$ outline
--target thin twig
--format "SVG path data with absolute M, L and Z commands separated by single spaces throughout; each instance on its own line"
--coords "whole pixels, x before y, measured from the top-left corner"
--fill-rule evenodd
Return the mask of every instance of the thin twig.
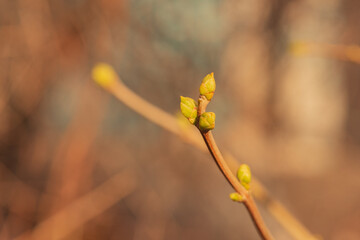
M 207 148 L 201 138 L 198 138 L 197 131 L 193 128 L 183 129 L 181 128 L 178 120 L 172 115 L 166 112 L 139 96 L 125 85 L 118 75 L 114 84 L 105 89 L 115 96 L 121 102 L 136 112 L 150 121 L 167 130 L 180 137 L 180 139 L 194 146 L 203 151 L 207 151 Z M 291 235 L 294 239 L 301 240 L 305 239 L 312 240 L 318 239 L 279 202 L 272 197 L 262 183 L 254 177 L 252 177 L 251 187 L 253 196 L 260 202 L 262 203 L 267 210 Z M 226 151 L 225 153 L 226 159 L 230 165 L 233 172 L 236 172 L 235 167 L 239 166 L 233 155 Z
M 208 149 L 220 170 L 229 183 L 234 189 L 237 192 L 242 196 L 242 201 L 245 205 L 261 237 L 266 240 L 270 240 L 273 239 L 262 218 L 257 208 L 254 200 L 247 190 L 242 186 L 229 167 L 226 162 L 218 147 L 214 138 L 211 131 L 202 131 L 199 129 L 202 136 L 208 148 Z M 198 100 L 198 111 L 197 115 L 199 116 L 204 113 L 209 102 L 204 96 L 200 96 Z

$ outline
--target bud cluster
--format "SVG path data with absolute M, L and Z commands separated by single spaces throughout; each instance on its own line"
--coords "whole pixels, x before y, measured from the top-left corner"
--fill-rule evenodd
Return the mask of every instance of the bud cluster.
M 198 105 L 196 101 L 192 98 L 180 96 L 180 108 L 183 115 L 188 119 L 190 123 L 194 125 L 198 121 L 198 126 L 199 130 L 204 131 L 208 131 L 214 129 L 215 125 L 215 113 L 211 112 L 206 112 L 198 116 Z M 205 76 L 199 88 L 200 96 L 204 96 L 207 99 L 204 101 L 211 101 L 215 91 L 216 86 L 213 72 Z

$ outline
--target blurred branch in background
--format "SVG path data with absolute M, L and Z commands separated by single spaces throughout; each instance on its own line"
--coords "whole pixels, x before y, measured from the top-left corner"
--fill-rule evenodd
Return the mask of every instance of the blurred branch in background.
M 55 149 L 49 172 L 49 177 L 46 188 L 46 192 L 54 192 L 58 197 L 50 203 L 43 203 L 42 206 L 50 206 L 50 209 L 43 210 L 49 213 L 48 214 L 56 211 L 60 208 L 69 203 L 81 193 L 89 191 L 92 185 L 91 180 L 91 173 L 93 172 L 94 162 L 88 156 L 92 148 L 101 125 L 100 124 L 104 116 L 105 99 L 99 97 L 93 98 L 97 91 L 88 84 L 82 86 L 79 98 L 79 102 L 74 115 L 59 141 L 57 148 Z M 91 105 L 91 111 L 88 110 Z
M 87 222 L 105 211 L 117 203 L 123 198 L 130 194 L 136 187 L 136 179 L 133 173 L 129 170 L 125 170 L 112 177 L 102 184 L 85 195 L 75 200 L 42 222 L 41 222 L 32 230 L 23 234 L 15 239 L 18 240 L 35 240 L 62 239 L 74 231 L 79 229 Z
M 324 43 L 304 42 L 298 41 L 300 42 L 295 42 L 290 45 L 290 49 L 291 53 L 297 56 L 320 56 L 328 58 L 332 58 L 340 60 L 353 62 L 359 64 L 360 64 L 360 47 L 356 45 L 350 45 L 330 44 Z
M 100 74 L 95 72 L 93 74 L 94 80 L 112 94 L 120 101 L 130 108 L 150 121 L 169 131 L 178 136 L 185 141 L 192 144 L 202 151 L 207 152 L 207 148 L 197 131 L 192 128 L 190 124 L 184 126 L 183 122 L 140 97 L 125 85 L 116 72 L 109 66 L 105 64 L 100 64 L 96 67 L 105 69 Z M 292 236 L 296 239 L 317 239 L 294 217 L 279 202 L 272 198 L 261 182 L 254 177 L 252 183 L 252 191 L 255 197 Z M 235 174 L 239 166 L 239 164 L 232 155 L 225 150 L 224 155 L 232 168 L 232 172 Z

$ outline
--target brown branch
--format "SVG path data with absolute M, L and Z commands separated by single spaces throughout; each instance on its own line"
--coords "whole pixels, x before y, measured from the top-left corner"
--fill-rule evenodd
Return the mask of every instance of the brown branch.
M 202 131 L 199 129 L 201 134 L 208 148 L 208 149 L 220 170 L 226 179 L 236 192 L 238 192 L 243 198 L 242 202 L 244 203 L 256 227 L 258 232 L 263 239 L 268 240 L 273 239 L 262 218 L 257 208 L 254 200 L 247 190 L 242 186 L 229 167 L 226 162 L 218 147 L 214 138 L 211 131 Z M 198 100 L 198 116 L 204 113 L 209 102 L 204 96 L 200 96 Z M 198 123 L 196 123 L 198 129 Z
M 119 76 L 116 76 L 115 83 L 110 86 L 104 88 L 113 95 L 121 102 L 136 112 L 150 121 L 167 130 L 180 137 L 180 139 L 196 147 L 202 151 L 207 151 L 207 148 L 201 138 L 198 138 L 197 131 L 193 128 L 182 129 L 176 117 L 166 112 L 142 98 L 126 86 L 120 78 Z M 278 201 L 272 197 L 263 184 L 254 177 L 252 177 L 251 187 L 253 196 L 261 203 L 263 204 L 265 208 L 284 228 L 295 239 L 299 240 L 306 239 L 313 240 L 320 239 L 316 237 L 300 222 Z M 230 152 L 225 151 L 226 160 L 231 167 L 231 171 L 235 172 L 235 169 L 239 164 Z

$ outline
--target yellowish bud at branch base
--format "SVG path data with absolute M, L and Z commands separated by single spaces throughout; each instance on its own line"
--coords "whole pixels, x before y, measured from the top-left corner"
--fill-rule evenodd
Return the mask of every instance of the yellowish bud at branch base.
M 235 192 L 233 194 L 232 192 L 229 196 L 231 200 L 238 202 L 242 202 L 243 200 L 243 198 L 239 193 Z
M 199 89 L 201 95 L 203 95 L 210 101 L 212 98 L 214 94 L 216 87 L 216 85 L 214 77 L 214 73 L 210 73 L 203 79 Z
M 241 164 L 237 172 L 237 177 L 242 185 L 248 190 L 249 190 L 250 186 L 251 178 L 251 174 L 250 167 L 246 164 Z
M 194 124 L 196 120 L 197 116 L 197 105 L 196 101 L 191 98 L 181 96 L 180 99 L 181 99 L 180 106 L 181 111 L 184 116 L 188 119 L 191 124 Z
M 202 131 L 206 131 L 214 129 L 215 125 L 215 120 L 216 116 L 215 113 L 211 112 L 206 112 L 202 114 L 199 119 L 199 129 Z
M 95 82 L 101 86 L 105 88 L 109 87 L 110 86 L 116 81 L 117 77 L 117 75 L 113 67 L 108 64 L 104 63 L 98 63 L 92 70 L 92 77 Z

